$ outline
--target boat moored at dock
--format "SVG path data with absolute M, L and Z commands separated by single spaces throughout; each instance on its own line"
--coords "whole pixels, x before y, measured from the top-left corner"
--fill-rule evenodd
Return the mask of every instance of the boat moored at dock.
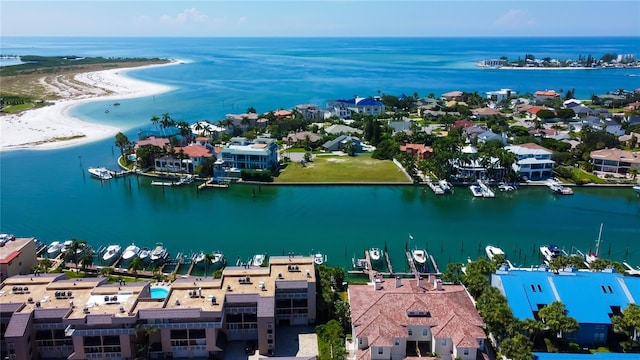
M 144 247 L 139 251 L 138 255 L 140 259 L 144 262 L 148 262 L 150 259 L 150 252 L 152 252 L 148 249 L 150 248 Z
M 382 250 L 381 250 L 378 248 L 371 248 L 368 250 L 371 261 L 377 263 L 382 261 L 383 257 Z
M 264 254 L 255 254 L 252 259 L 251 261 L 251 265 L 254 266 L 260 267 L 261 266 L 265 263 L 266 259 L 266 255 Z
M 551 261 L 555 258 L 559 257 L 562 254 L 560 248 L 556 245 L 551 244 L 549 245 L 540 247 L 540 252 L 544 258 L 545 264 L 549 265 Z
M 165 260 L 168 256 L 169 255 L 167 251 L 164 247 L 162 243 L 157 243 L 155 248 L 154 249 L 150 254 L 150 259 L 152 262 L 156 262 Z
M 418 265 L 420 266 L 425 264 L 427 260 L 427 254 L 426 250 L 422 249 L 413 249 L 411 253 L 413 261 Z
M 634 184 L 633 189 L 636 193 L 640 194 L 640 183 L 639 185 L 635 185 Z
M 132 242 L 132 244 L 126 247 L 123 253 L 122 257 L 122 261 L 126 263 L 132 260 L 133 260 L 133 258 L 137 257 L 140 252 L 140 248 L 134 244 Z
M 64 245 L 61 242 L 57 241 L 53 241 L 49 246 L 47 249 L 47 256 L 50 257 L 54 257 L 58 255 L 62 250 Z
M 104 167 L 95 168 L 91 167 L 88 170 L 92 177 L 102 180 L 109 180 L 113 178 L 111 171 Z
M 560 182 L 554 179 L 549 179 L 546 184 L 549 189 L 553 192 L 560 195 L 573 195 L 573 190 L 569 187 L 562 186 Z
M 105 263 L 111 263 L 115 261 L 120 253 L 121 249 L 120 245 L 114 244 L 116 245 L 110 245 L 108 246 L 103 254 L 102 259 Z
M 505 255 L 504 251 L 501 248 L 489 245 L 485 247 L 485 251 L 487 256 L 490 260 L 494 260 L 493 259 L 496 255 L 500 255 L 504 257 Z
M 313 257 L 314 263 L 317 265 L 322 265 L 326 260 L 326 256 L 320 253 L 317 253 L 313 255 Z

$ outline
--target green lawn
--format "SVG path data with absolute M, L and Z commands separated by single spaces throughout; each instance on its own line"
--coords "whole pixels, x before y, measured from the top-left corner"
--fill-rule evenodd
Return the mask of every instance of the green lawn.
M 302 182 L 307 183 L 334 182 L 338 183 L 343 182 L 389 182 L 406 183 L 410 182 L 401 170 L 390 160 L 377 160 L 367 156 L 358 156 L 354 157 L 344 156 L 316 156 L 312 163 L 308 163 L 303 167 L 298 163 L 291 162 L 287 166 L 273 182 L 278 183 Z
M 8 106 L 2 109 L 3 112 L 8 113 L 14 113 L 33 108 L 35 104 L 31 103 L 26 103 L 24 104 Z

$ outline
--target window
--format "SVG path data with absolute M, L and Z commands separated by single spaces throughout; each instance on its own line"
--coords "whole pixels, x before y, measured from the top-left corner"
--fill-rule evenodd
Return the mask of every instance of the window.
M 428 328 L 424 328 L 422 331 L 422 336 L 428 336 Z
M 378 350 L 378 355 L 382 355 L 384 352 L 382 347 L 379 347 Z
M 469 355 L 469 349 L 464 349 L 463 351 L 463 355 Z
M 399 346 L 400 344 L 400 343 L 399 339 L 395 339 L 395 346 Z
M 412 336 L 413 334 L 412 329 L 408 329 L 408 336 Z
M 446 346 L 447 344 L 447 339 L 442 339 L 441 342 L 441 346 Z

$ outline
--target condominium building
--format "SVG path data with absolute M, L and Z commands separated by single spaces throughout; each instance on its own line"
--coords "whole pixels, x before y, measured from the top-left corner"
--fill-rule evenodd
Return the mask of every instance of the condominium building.
M 225 268 L 221 279 L 205 278 L 183 278 L 170 283 L 155 283 L 143 282 L 110 284 L 107 278 L 88 278 L 66 279 L 64 274 L 31 274 L 10 277 L 1 284 L 0 295 L 3 342 L 2 350 L 9 359 L 40 359 L 55 358 L 78 359 L 132 359 L 144 351 L 147 358 L 200 358 L 222 355 L 228 340 L 242 340 L 255 341 L 260 355 L 272 354 L 276 345 L 276 325 L 315 324 L 316 304 L 316 284 L 313 257 L 283 257 L 270 257 L 269 265 L 265 267 L 246 266 Z
M 8 277 L 19 274 L 30 273 L 37 264 L 36 249 L 36 238 L 16 238 L 10 235 L 2 234 L 5 236 L 0 241 L 0 281 L 2 281 Z

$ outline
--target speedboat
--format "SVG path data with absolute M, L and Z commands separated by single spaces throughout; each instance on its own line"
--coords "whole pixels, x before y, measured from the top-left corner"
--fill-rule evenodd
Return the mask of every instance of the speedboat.
M 562 195 L 573 195 L 573 190 L 569 187 L 565 187 L 560 184 L 557 180 L 551 179 L 546 182 L 548 188 L 553 192 Z
M 132 244 L 125 248 L 124 253 L 123 251 L 122 259 L 123 261 L 127 261 L 131 260 L 138 255 L 140 251 L 139 247 L 132 243 Z
M 438 181 L 438 184 L 443 191 L 449 193 L 447 192 L 451 192 L 451 185 L 447 180 L 443 179 Z
M 110 171 L 104 167 L 99 167 L 101 168 L 88 168 L 88 172 L 94 177 L 101 180 L 109 180 L 113 177 Z
M 155 262 L 161 260 L 165 259 L 168 255 L 168 254 L 162 243 L 157 243 L 156 246 L 150 255 L 150 260 Z
M 218 251 L 214 251 L 213 253 L 213 257 L 211 260 L 211 262 L 214 268 L 222 267 L 224 265 L 225 261 L 224 255 L 220 252 Z
M 482 192 L 482 196 L 488 198 L 494 198 L 495 196 L 494 192 L 490 189 L 488 185 L 481 181 L 478 181 L 478 185 L 480 188 Z
M 419 265 L 424 265 L 426 262 L 427 258 L 426 251 L 422 249 L 414 249 L 412 252 L 412 257 L 414 262 Z
M 508 192 L 516 190 L 514 186 L 502 183 L 498 185 L 498 189 L 503 192 Z
M 194 256 L 193 260 L 196 265 L 197 266 L 204 265 L 205 262 L 204 261 L 206 257 L 206 255 L 205 253 L 201 251 L 201 252 Z
M 490 260 L 494 260 L 493 259 L 496 255 L 500 255 L 504 257 L 505 255 L 504 251 L 500 248 L 489 245 L 485 247 L 485 251 L 487 256 Z
M 49 246 L 47 249 L 47 255 L 50 257 L 54 257 L 60 253 L 64 245 L 61 242 L 57 241 L 53 241 Z
M 121 247 L 120 245 L 109 245 L 103 254 L 103 261 L 106 262 L 114 261 L 118 254 L 120 253 Z
M 543 256 L 545 259 L 545 263 L 549 264 L 553 259 L 558 257 L 561 255 L 561 251 L 557 245 L 549 245 L 547 246 L 542 246 L 540 247 L 540 251 Z
M 470 185 L 469 188 L 471 191 L 474 197 L 483 197 L 483 193 L 482 188 L 478 185 Z
M 634 184 L 633 189 L 635 192 L 640 194 L 640 185 L 635 185 Z
M 324 263 L 325 259 L 324 260 L 324 255 L 320 253 L 316 253 L 318 254 L 314 254 L 313 257 L 314 264 L 318 265 L 322 265 Z
M 382 257 L 382 251 L 378 248 L 372 248 L 370 249 L 369 250 L 369 254 L 372 262 L 377 262 L 381 261 Z
M 253 266 L 258 266 L 258 267 L 262 266 L 266 259 L 266 256 L 263 254 L 257 254 L 253 256 L 251 264 Z
M 150 252 L 149 248 L 145 247 L 143 247 L 140 251 L 138 255 L 140 259 L 144 262 L 149 261 Z

